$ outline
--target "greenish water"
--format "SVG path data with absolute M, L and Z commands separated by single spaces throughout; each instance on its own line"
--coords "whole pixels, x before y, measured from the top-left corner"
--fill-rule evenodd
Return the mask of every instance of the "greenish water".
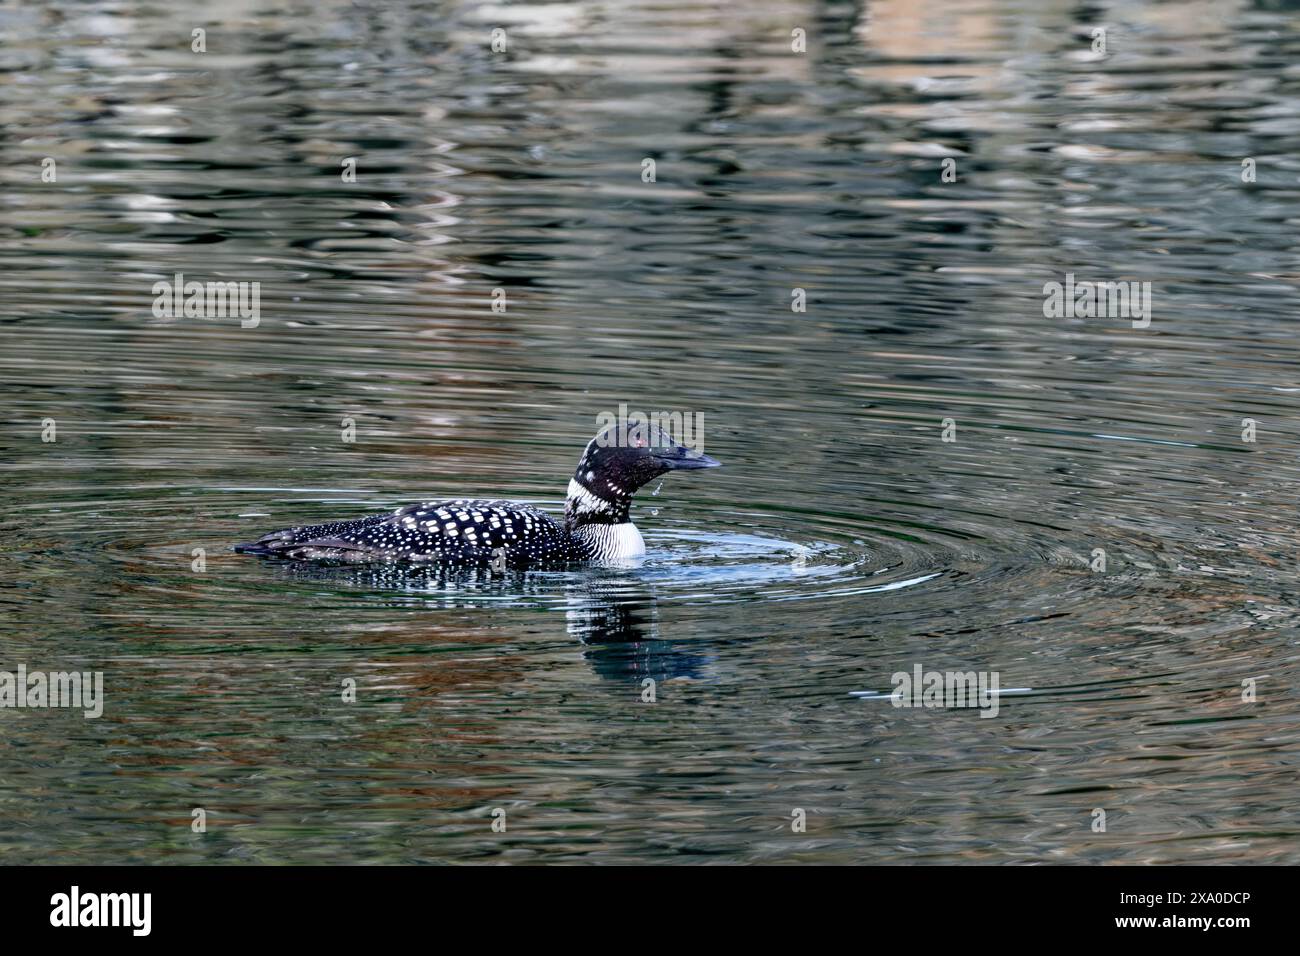
M 0 7 L 0 493 L 0 670 L 102 670 L 105 712 L 0 709 L 0 862 L 437 862 L 1298 863 L 1297 465 L 1300 10 L 1292 3 L 800 2 L 514 4 L 285 2 L 159 5 L 127 1 Z M 639 568 L 452 578 L 266 563 L 227 550 L 261 532 L 443 497 L 509 497 L 558 511 L 581 446 L 618 404 L 703 414 L 706 449 L 725 469 L 669 477 L 633 511 L 650 553 Z M 867 696 L 914 668 L 998 673 L 1000 711 L 900 708 Z M 260 281 L 260 323 L 153 315 L 153 284 L 180 272 L 195 280 Z M 1043 316 L 1044 282 L 1150 281 L 1152 322 Z M 1107 25 L 1107 57 L 1090 54 L 1096 24 Z

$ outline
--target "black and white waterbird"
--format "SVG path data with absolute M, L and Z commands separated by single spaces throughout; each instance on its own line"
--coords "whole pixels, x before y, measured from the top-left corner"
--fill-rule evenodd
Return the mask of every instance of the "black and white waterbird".
M 255 541 L 234 546 L 237 552 L 302 560 L 365 562 L 409 562 L 444 566 L 494 565 L 516 569 L 566 565 L 582 562 L 616 562 L 639 557 L 646 553 L 643 538 L 629 517 L 633 494 L 648 482 L 670 471 L 717 467 L 720 462 L 677 443 L 655 425 L 633 421 L 607 426 L 588 443 L 569 482 L 563 524 L 531 505 L 502 500 L 462 499 L 418 502 L 387 513 L 272 532 Z

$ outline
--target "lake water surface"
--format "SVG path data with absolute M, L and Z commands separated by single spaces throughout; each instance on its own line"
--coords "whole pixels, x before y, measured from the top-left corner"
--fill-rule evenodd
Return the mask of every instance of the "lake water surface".
M 1300 5 L 1284 2 L 1096 3 L 1032 0 L 708 3 L 672 0 L 531 4 L 290 2 L 163 5 L 110 0 L 0 8 L 0 670 L 102 670 L 105 713 L 0 709 L 0 862 L 353 862 L 1300 863 L 1300 580 L 1296 565 L 1300 499 Z M 705 449 L 727 467 L 669 477 L 633 511 L 650 553 L 639 568 L 459 577 L 267 563 L 228 550 L 260 532 L 445 497 L 511 497 L 558 511 L 581 446 L 618 405 L 704 415 Z M 174 277 L 260 282 L 260 320 L 155 317 L 152 286 Z M 892 707 L 891 675 L 916 668 L 998 674 L 999 711 Z M 1044 316 L 1044 283 L 1076 280 L 1151 282 L 1151 320 Z

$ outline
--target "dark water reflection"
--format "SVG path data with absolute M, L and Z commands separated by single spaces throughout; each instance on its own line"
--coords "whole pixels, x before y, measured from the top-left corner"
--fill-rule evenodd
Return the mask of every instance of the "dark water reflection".
M 1300 361 L 1295 345 L 1300 168 L 1300 10 L 1292 3 L 842 2 L 500 4 L 268 2 L 171 9 L 126 0 L 0 9 L 0 382 L 3 386 L 0 668 L 102 668 L 108 700 L 100 721 L 61 711 L 0 711 L 0 861 L 1299 862 L 1296 547 Z M 469 493 L 523 499 L 554 509 L 597 413 L 619 405 L 705 413 L 707 450 L 728 466 L 704 476 L 673 476 L 635 511 L 651 553 L 640 568 L 432 579 L 381 570 L 291 568 L 230 554 L 227 546 L 263 530 Z M 1008 695 L 995 719 L 858 698 L 918 662 L 928 669 L 998 671 Z M 174 275 L 261 282 L 262 322 L 154 317 L 152 284 Z M 1064 277 L 1152 282 L 1153 320 L 1043 318 L 1043 284 Z M 1096 24 L 1108 26 L 1107 58 L 1089 52 Z M 192 808 L 208 810 L 208 834 L 190 832 Z M 792 809 L 808 811 L 808 833 L 791 833 Z M 344 158 L 357 157 L 357 182 L 339 180 Z M 495 27 L 509 34 L 508 53 L 490 52 Z M 940 180 L 942 158 L 957 159 L 957 182 Z M 1242 703 L 1242 681 L 1255 678 L 1260 702 Z M 189 52 L 199 25 L 209 52 Z

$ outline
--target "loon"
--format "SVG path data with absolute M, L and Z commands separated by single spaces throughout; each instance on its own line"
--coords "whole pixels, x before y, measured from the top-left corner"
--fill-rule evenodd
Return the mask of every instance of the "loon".
M 563 525 L 535 507 L 503 500 L 461 499 L 419 502 L 384 514 L 272 532 L 255 541 L 234 546 L 236 552 L 293 559 L 356 562 L 416 562 L 443 566 L 490 565 L 514 569 L 561 566 L 581 562 L 613 562 L 639 557 L 645 553 L 644 541 L 628 515 L 635 490 L 669 471 L 718 467 L 721 462 L 678 444 L 654 425 L 631 423 L 604 427 L 586 446 L 568 486 Z

